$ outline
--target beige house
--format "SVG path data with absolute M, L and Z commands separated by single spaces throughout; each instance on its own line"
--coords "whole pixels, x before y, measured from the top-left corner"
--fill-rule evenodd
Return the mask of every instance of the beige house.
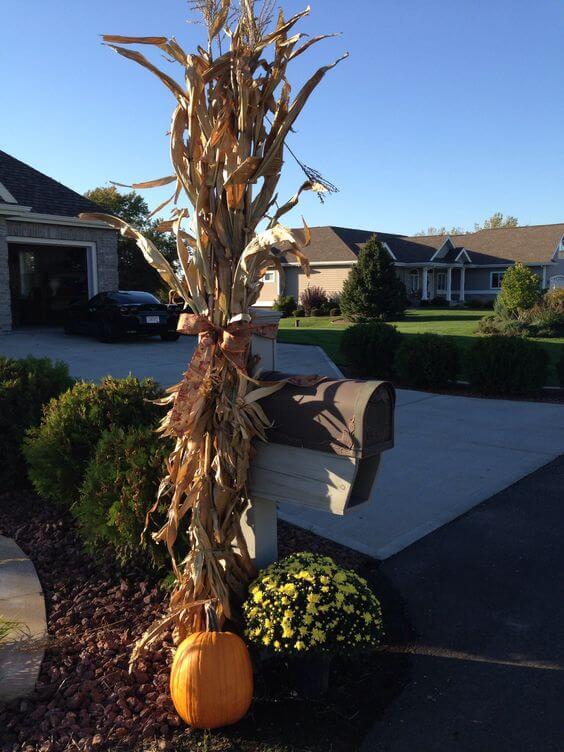
M 339 294 L 351 268 L 357 262 L 359 252 L 371 236 L 376 235 L 393 260 L 398 274 L 403 281 L 413 303 L 444 297 L 449 303 L 491 299 L 499 292 L 504 271 L 517 260 L 530 267 L 538 274 L 544 290 L 552 285 L 551 280 L 564 274 L 564 223 L 557 224 L 486 230 L 461 235 L 423 236 L 408 236 L 335 227 L 312 227 L 312 243 L 306 250 L 311 263 L 311 276 L 307 278 L 292 256 L 285 254 L 283 244 L 278 251 L 284 272 L 284 279 L 276 270 L 268 271 L 258 305 L 271 307 L 279 295 L 293 295 L 297 302 L 308 285 L 320 286 L 329 294 Z

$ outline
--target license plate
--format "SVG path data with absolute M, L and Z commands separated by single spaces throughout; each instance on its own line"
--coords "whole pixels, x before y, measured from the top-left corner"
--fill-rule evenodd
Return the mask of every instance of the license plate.
M 146 323 L 149 324 L 159 324 L 161 319 L 157 316 L 147 316 L 146 319 Z

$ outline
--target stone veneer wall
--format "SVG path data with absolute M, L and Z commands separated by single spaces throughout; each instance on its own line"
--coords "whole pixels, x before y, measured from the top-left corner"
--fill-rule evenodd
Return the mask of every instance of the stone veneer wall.
M 82 242 L 96 242 L 97 267 L 98 271 L 98 291 L 104 291 L 118 288 L 118 266 L 117 245 L 118 233 L 113 230 L 100 229 L 87 227 L 21 222 L 9 219 L 5 220 L 0 217 L 0 332 L 11 329 L 10 291 L 9 282 L 7 235 L 24 238 L 44 238 L 53 241 L 54 246 L 58 241 L 76 241 L 78 245 Z
M 11 302 L 9 278 L 8 257 L 8 248 L 6 239 L 7 235 L 7 222 L 0 216 L 0 332 L 10 330 L 11 326 Z

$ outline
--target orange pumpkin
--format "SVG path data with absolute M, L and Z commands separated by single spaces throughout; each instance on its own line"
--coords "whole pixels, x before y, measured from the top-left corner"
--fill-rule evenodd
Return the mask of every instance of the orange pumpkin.
M 253 695 L 253 673 L 248 650 L 242 639 L 233 633 L 217 631 L 217 623 L 214 610 L 210 608 L 206 610 L 208 618 L 208 631 L 193 633 L 181 643 L 175 654 L 171 670 L 170 683 L 171 694 L 177 712 L 187 723 L 196 728 L 212 729 L 236 723 L 246 714 L 251 704 Z

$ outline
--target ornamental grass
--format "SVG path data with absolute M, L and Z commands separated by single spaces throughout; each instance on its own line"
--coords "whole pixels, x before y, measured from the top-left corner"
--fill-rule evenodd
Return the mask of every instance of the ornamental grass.
M 367 582 L 353 571 L 341 568 L 329 557 L 304 552 L 295 554 L 264 569 L 250 587 L 250 594 L 244 605 L 246 621 L 246 635 L 251 643 L 281 653 L 319 652 L 332 653 L 351 653 L 376 647 L 382 635 L 382 614 L 380 604 Z

